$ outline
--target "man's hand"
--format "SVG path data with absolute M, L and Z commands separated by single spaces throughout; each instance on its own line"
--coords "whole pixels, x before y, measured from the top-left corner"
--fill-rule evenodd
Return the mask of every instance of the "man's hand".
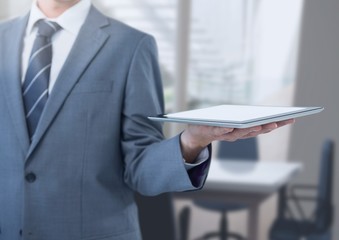
M 239 139 L 243 139 L 257 136 L 261 134 L 268 133 L 278 128 L 295 122 L 294 118 L 289 120 L 281 121 L 282 122 L 271 123 L 259 126 L 241 129 L 231 128 L 218 127 L 198 125 L 188 125 L 187 129 L 181 134 L 181 147 L 184 159 L 189 163 L 193 162 L 201 151 L 209 144 L 214 141 L 228 141 L 232 142 Z

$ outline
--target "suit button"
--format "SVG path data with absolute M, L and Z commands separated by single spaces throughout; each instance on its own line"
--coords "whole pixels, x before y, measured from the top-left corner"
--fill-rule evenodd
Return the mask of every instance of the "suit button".
M 25 178 L 27 182 L 32 183 L 36 181 L 36 175 L 33 173 L 30 173 L 26 174 Z
M 19 231 L 19 234 L 21 237 L 23 232 L 21 228 Z

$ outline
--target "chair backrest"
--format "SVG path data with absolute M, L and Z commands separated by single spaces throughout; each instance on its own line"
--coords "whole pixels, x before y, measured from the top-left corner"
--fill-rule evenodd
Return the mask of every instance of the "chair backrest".
M 165 193 L 157 196 L 151 197 L 141 195 L 136 193 L 135 197 L 138 208 L 139 221 L 142 235 L 142 239 L 149 240 L 157 239 L 166 240 L 173 240 L 177 239 L 176 234 L 174 211 L 172 195 L 169 193 Z
M 329 139 L 324 141 L 322 148 L 321 158 L 320 161 L 319 176 L 317 192 L 317 199 L 315 217 L 317 228 L 321 229 L 325 229 L 330 226 L 333 220 L 333 183 L 334 161 L 334 154 L 335 146 L 334 141 Z
M 258 148 L 257 138 L 255 136 L 254 138 L 242 139 L 232 142 L 220 141 L 218 146 L 217 157 L 220 159 L 231 159 L 248 160 L 252 160 L 254 161 L 259 159 Z

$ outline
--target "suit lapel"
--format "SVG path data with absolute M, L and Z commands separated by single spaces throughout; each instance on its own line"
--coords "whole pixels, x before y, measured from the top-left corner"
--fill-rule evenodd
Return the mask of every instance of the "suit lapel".
M 3 92 L 8 105 L 9 113 L 12 119 L 12 121 L 23 151 L 25 155 L 29 147 L 29 138 L 27 130 L 22 97 L 21 76 L 21 60 L 23 40 L 24 34 L 28 19 L 28 15 L 24 17 L 16 20 L 15 20 L 9 28 L 7 34 L 4 34 L 3 38 L 2 49 L 2 53 L 0 57 L 2 57 L 1 63 L 3 64 L 1 72 L 4 73 L 4 77 L 0 81 L 3 87 Z
M 100 28 L 109 24 L 107 18 L 99 12 L 93 7 L 92 7 L 84 24 L 80 31 L 76 41 L 60 73 L 54 86 L 48 101 L 46 104 L 38 126 L 27 157 L 31 154 L 54 119 L 62 106 L 65 100 L 70 93 L 75 84 L 76 84 L 84 71 L 98 52 L 103 46 L 109 35 Z

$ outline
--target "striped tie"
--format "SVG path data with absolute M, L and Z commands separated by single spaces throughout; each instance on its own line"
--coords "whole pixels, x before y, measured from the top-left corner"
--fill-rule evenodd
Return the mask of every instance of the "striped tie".
M 40 20 L 38 23 L 38 32 L 34 43 L 29 61 L 27 70 L 23 85 L 23 95 L 27 124 L 30 138 L 32 138 L 37 127 L 39 120 L 48 97 L 48 89 L 52 56 L 52 51 L 51 36 L 61 28 L 57 23 L 51 22 L 44 20 Z

